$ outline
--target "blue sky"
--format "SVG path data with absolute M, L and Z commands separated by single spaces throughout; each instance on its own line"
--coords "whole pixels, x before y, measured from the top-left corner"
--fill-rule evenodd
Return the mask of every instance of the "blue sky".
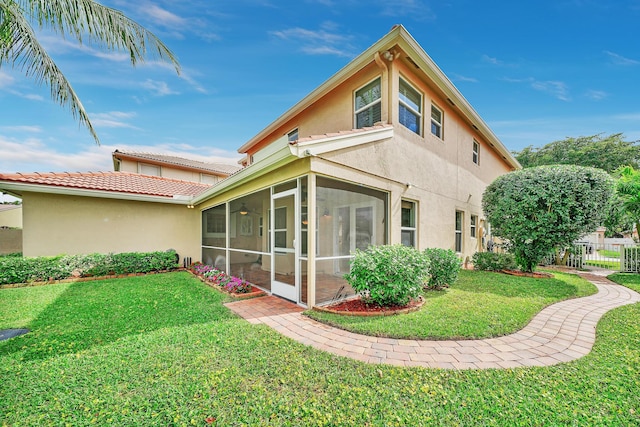
M 236 149 L 390 30 L 394 24 L 402 23 L 463 94 L 509 149 L 517 151 L 528 145 L 539 146 L 564 137 L 623 132 L 628 140 L 640 140 L 640 0 L 600 1 L 581 0 L 495 1 L 367 0 L 300 0 L 296 1 L 244 0 L 225 1 L 187 0 L 179 2 L 166 0 L 136 1 L 110 0 L 103 3 L 121 10 L 159 36 L 178 57 L 184 70 L 180 77 L 166 64 L 152 62 L 133 68 L 123 53 L 107 52 L 42 32 L 41 41 L 78 92 L 102 140 L 98 148 L 85 128 L 80 127 L 68 111 L 50 101 L 49 89 L 4 66 L 0 71 L 0 173 L 27 172 L 112 170 L 111 152 L 115 149 L 172 153 L 229 162 L 239 159 Z

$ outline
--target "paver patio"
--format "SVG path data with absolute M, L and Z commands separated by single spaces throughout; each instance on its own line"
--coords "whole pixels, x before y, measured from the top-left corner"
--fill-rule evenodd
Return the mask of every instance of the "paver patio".
M 301 314 L 303 309 L 295 304 L 273 296 L 269 296 L 229 303 L 225 306 L 254 324 L 266 324 L 284 335 L 302 343 L 335 354 L 370 363 L 383 363 L 402 366 L 415 366 L 451 369 L 498 369 L 528 366 L 549 366 L 577 359 L 589 353 L 595 341 L 595 331 L 598 320 L 608 311 L 621 306 L 640 302 L 640 294 L 594 273 L 579 273 L 598 288 L 598 293 L 587 297 L 567 300 L 548 306 L 535 316 L 525 328 L 509 336 L 478 340 L 410 340 L 373 337 L 346 331 L 320 323 Z

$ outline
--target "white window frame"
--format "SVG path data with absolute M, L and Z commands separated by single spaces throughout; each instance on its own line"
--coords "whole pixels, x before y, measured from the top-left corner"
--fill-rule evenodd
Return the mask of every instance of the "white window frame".
M 454 223 L 455 233 L 454 248 L 457 253 L 462 253 L 464 246 L 463 236 L 464 222 L 464 212 L 456 209 L 455 214 L 455 225 Z M 460 215 L 460 226 L 458 229 L 458 215 Z M 459 247 L 457 246 L 459 241 Z
M 373 79 L 357 89 L 353 93 L 353 105 L 354 109 L 353 124 L 354 128 L 358 128 L 357 118 L 359 113 L 360 113 L 374 107 L 376 104 L 380 104 L 381 109 L 382 97 L 382 82 L 380 77 L 375 77 L 377 78 Z M 357 94 L 358 92 L 372 83 L 376 81 L 377 79 L 380 90 L 380 97 L 372 102 L 356 110 L 356 106 Z M 374 123 L 370 124 L 373 125 Z
M 473 162 L 477 165 L 479 165 L 480 161 L 480 146 L 479 142 L 474 139 L 472 145 L 472 158 Z
M 404 85 L 411 90 L 415 92 L 419 99 L 418 104 L 419 111 L 417 111 L 408 103 L 403 100 L 399 91 L 398 95 L 399 103 L 399 107 L 401 106 L 407 109 L 411 113 L 416 116 L 416 121 L 419 128 L 415 130 L 411 129 L 402 122 L 400 117 L 398 117 L 398 122 L 418 135 L 422 135 L 422 115 L 421 111 L 422 109 L 423 97 L 422 93 L 418 90 L 411 84 L 405 79 L 401 77 L 399 80 L 399 88 Z
M 430 109 L 431 115 L 430 120 L 431 126 L 430 130 L 432 135 L 436 136 L 438 138 L 443 140 L 443 129 L 444 113 L 442 109 L 441 109 L 433 103 L 431 105 L 431 111 Z M 433 110 L 439 111 L 440 115 L 440 121 L 435 120 L 433 116 Z M 434 132 L 434 126 L 437 128 L 438 132 Z
M 288 142 L 293 142 L 298 140 L 299 138 L 299 128 L 295 128 L 287 134 L 288 140 Z
M 158 165 L 151 164 L 142 162 L 138 162 L 137 167 L 139 175 L 140 174 L 148 175 L 153 176 L 162 176 L 162 167 Z M 142 171 L 144 167 L 151 168 L 155 168 L 153 169 L 157 170 L 157 174 L 153 174 L 153 175 L 147 173 L 143 173 Z
M 477 238 L 478 217 L 477 215 L 476 215 L 471 215 L 470 218 L 470 237 L 475 238 Z
M 408 232 L 412 233 L 413 248 L 418 246 L 417 237 L 417 215 L 418 217 L 417 210 L 417 202 L 409 200 L 403 199 L 401 200 L 401 241 L 403 232 Z M 402 226 L 402 211 L 403 207 L 402 206 L 405 203 L 409 203 L 413 206 L 411 207 L 412 217 L 412 222 L 413 222 L 412 226 Z

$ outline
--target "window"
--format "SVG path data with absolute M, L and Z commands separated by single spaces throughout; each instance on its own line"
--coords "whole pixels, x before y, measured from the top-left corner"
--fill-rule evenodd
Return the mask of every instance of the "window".
M 477 223 L 478 218 L 477 215 L 471 215 L 470 218 L 471 223 L 470 228 L 470 235 L 472 238 L 476 238 L 477 236 Z
M 401 215 L 401 243 L 406 246 L 416 247 L 416 204 L 413 202 L 402 200 Z
M 474 140 L 473 141 L 473 151 L 472 155 L 473 163 L 479 165 L 479 154 L 480 146 L 478 142 Z
M 372 126 L 381 120 L 381 91 L 380 80 L 379 78 L 355 92 L 354 111 L 355 109 L 355 127 L 360 128 Z
M 295 129 L 288 133 L 288 142 L 293 142 L 298 140 L 299 139 L 299 135 L 298 128 Z
M 209 184 L 214 184 L 218 182 L 220 180 L 218 176 L 202 173 L 200 175 L 200 183 Z
M 431 105 L 431 133 L 437 137 L 442 139 L 442 126 L 443 114 L 441 110 L 434 105 Z
M 138 163 L 138 173 L 141 174 L 155 176 L 161 176 L 161 167 L 159 166 L 148 164 L 142 163 Z
M 459 253 L 462 252 L 462 233 L 463 227 L 462 229 L 463 219 L 463 212 L 459 211 L 455 211 L 455 251 Z
M 406 127 L 417 134 L 421 135 L 421 124 L 422 116 L 421 112 L 422 98 L 421 94 L 414 89 L 406 82 L 402 79 L 400 79 L 399 86 L 399 122 Z

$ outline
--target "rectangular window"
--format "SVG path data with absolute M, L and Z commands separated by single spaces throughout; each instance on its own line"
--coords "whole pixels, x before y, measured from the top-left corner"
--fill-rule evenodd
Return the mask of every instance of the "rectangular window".
M 360 128 L 373 126 L 376 123 L 381 121 L 381 90 L 380 77 L 355 92 L 354 108 L 355 114 L 355 127 L 359 129 Z
M 455 251 L 459 253 L 462 252 L 462 245 L 463 241 L 462 237 L 463 225 L 463 212 L 459 211 L 455 211 Z
M 480 146 L 478 142 L 474 140 L 473 141 L 473 149 L 472 158 L 474 163 L 478 165 L 479 165 L 479 154 Z
M 471 215 L 470 218 L 471 223 L 470 226 L 470 235 L 472 238 L 476 238 L 477 236 L 477 223 L 478 219 L 477 215 Z
M 431 133 L 437 137 L 442 139 L 442 130 L 443 114 L 441 110 L 432 104 L 431 107 Z
M 288 141 L 291 142 L 297 141 L 299 138 L 299 132 L 297 127 L 296 129 L 295 129 L 288 133 Z
M 421 134 L 421 130 L 422 112 L 421 114 L 422 97 L 420 93 L 414 89 L 406 82 L 402 79 L 400 79 L 399 86 L 399 122 L 412 131 L 419 135 Z
M 138 163 L 138 173 L 141 174 L 155 176 L 161 176 L 161 168 L 160 166 L 143 163 Z
M 402 200 L 401 215 L 401 243 L 406 246 L 416 247 L 416 204 L 413 202 Z

